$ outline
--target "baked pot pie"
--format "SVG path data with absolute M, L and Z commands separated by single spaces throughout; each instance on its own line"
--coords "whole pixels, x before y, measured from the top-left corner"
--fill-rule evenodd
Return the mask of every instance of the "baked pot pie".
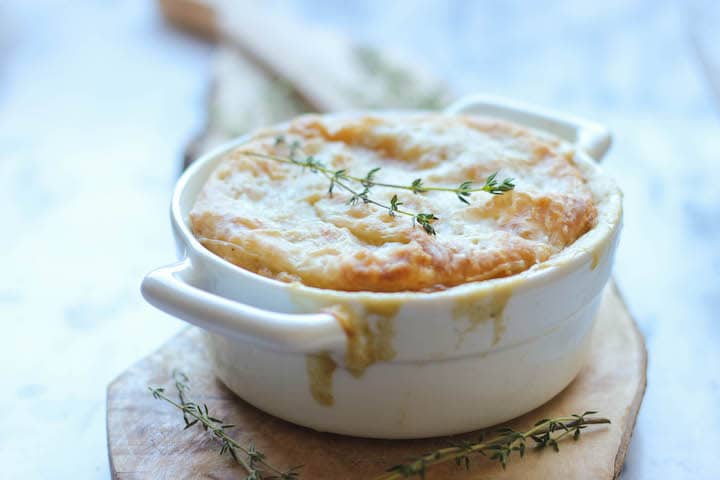
M 207 351 L 217 377 L 243 399 L 274 416 L 322 431 L 377 438 L 416 438 L 460 433 L 496 424 L 528 412 L 556 395 L 576 376 L 585 361 L 595 317 L 610 272 L 621 225 L 621 193 L 597 164 L 610 143 L 606 129 L 591 123 L 502 100 L 473 97 L 444 112 L 362 112 L 305 116 L 252 133 L 222 146 L 197 160 L 178 181 L 172 201 L 171 218 L 180 261 L 147 274 L 142 285 L 143 296 L 157 307 L 206 330 Z M 472 192 L 493 183 L 507 189 Z

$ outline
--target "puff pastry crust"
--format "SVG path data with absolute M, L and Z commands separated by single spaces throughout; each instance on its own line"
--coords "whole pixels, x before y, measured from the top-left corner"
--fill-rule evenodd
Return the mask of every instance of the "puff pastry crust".
M 508 276 L 519 273 L 563 250 L 596 224 L 597 209 L 587 182 L 573 161 L 573 148 L 553 136 L 492 118 L 422 113 L 373 115 L 310 115 L 297 118 L 282 128 L 259 130 L 248 142 L 224 155 L 197 198 L 190 215 L 193 232 L 205 247 L 233 264 L 268 277 L 333 290 L 389 292 L 402 291 L 432 291 L 464 283 Z M 328 178 L 293 165 L 244 155 L 245 150 L 287 156 L 287 143 L 299 141 L 304 152 L 334 169 L 345 169 L 352 175 L 363 176 L 372 168 L 381 167 L 375 180 L 406 185 L 420 177 L 426 185 L 455 186 L 468 179 L 481 185 L 489 174 L 499 170 L 498 178 L 514 177 L 516 190 L 497 196 L 482 192 L 473 194 L 467 206 L 449 192 L 429 192 L 421 194 L 374 187 L 371 196 L 387 204 L 396 192 L 408 211 L 434 213 L 440 218 L 434 225 L 438 235 L 431 236 L 405 216 L 390 216 L 387 211 L 369 204 L 347 205 L 348 194 L 338 189 L 328 196 Z M 276 146 L 276 136 L 283 135 L 287 142 Z

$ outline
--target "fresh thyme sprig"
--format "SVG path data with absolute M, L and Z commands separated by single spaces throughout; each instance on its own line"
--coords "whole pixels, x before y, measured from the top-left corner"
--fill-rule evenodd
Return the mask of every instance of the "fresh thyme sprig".
M 361 202 L 367 204 L 372 204 L 387 210 L 392 217 L 398 214 L 409 216 L 429 234 L 437 234 L 432 223 L 439 219 L 434 213 L 420 213 L 410 212 L 399 208 L 403 203 L 394 195 L 389 205 L 376 201 L 369 196 L 372 187 L 381 187 L 411 191 L 414 195 L 432 191 L 454 192 L 458 199 L 464 203 L 469 204 L 468 198 L 475 192 L 485 192 L 497 195 L 513 190 L 515 186 L 512 178 L 506 178 L 501 184 L 496 180 L 497 172 L 488 176 L 484 184 L 479 187 L 474 187 L 471 181 L 462 182 L 457 188 L 425 185 L 422 179 L 416 179 L 409 185 L 403 185 L 380 182 L 375 179 L 380 167 L 373 168 L 363 177 L 359 177 L 349 174 L 346 169 L 332 170 L 310 155 L 301 160 L 297 157 L 302 148 L 299 142 L 295 141 L 288 145 L 288 156 L 284 157 L 257 152 L 245 151 L 242 154 L 299 166 L 324 175 L 329 181 L 328 193 L 331 197 L 337 186 L 351 195 L 347 203 L 353 205 Z M 286 144 L 286 140 L 282 135 L 275 138 L 275 146 Z M 349 185 L 350 182 L 360 183 L 362 190 L 356 190 Z
M 468 203 L 464 197 L 469 197 L 472 193 L 485 192 L 497 195 L 513 190 L 515 186 L 513 178 L 506 178 L 500 184 L 496 179 L 497 171 L 488 176 L 482 186 L 474 186 L 473 181 L 464 181 L 457 187 L 427 186 L 421 178 L 416 179 L 409 185 L 402 185 L 375 181 L 376 174 L 382 169 L 378 167 L 371 169 L 365 177 L 359 177 L 348 174 L 345 169 L 336 171 L 327 168 L 310 156 L 304 161 L 296 158 L 297 153 L 301 152 L 301 144 L 296 141 L 289 144 L 289 157 L 285 158 L 272 155 L 254 152 L 242 152 L 245 154 L 308 167 L 312 165 L 312 169 L 334 174 L 340 172 L 345 179 L 361 183 L 364 187 L 382 187 L 405 190 L 418 194 L 433 191 L 439 191 L 455 193 L 461 201 Z M 285 144 L 286 140 L 282 135 L 275 138 L 275 146 Z
M 182 411 L 186 429 L 198 424 L 207 432 L 216 438 L 221 442 L 220 456 L 227 453 L 239 464 L 243 467 L 248 474 L 245 480 L 293 480 L 298 479 L 300 466 L 293 467 L 287 470 L 282 470 L 275 467 L 268 462 L 265 454 L 258 450 L 254 444 L 250 443 L 248 447 L 243 446 L 226 434 L 226 430 L 235 427 L 211 415 L 206 404 L 201 405 L 187 400 L 188 384 L 188 377 L 183 373 L 177 370 L 173 372 L 173 377 L 178 394 L 179 402 L 175 401 L 167 396 L 164 388 L 155 387 L 148 387 L 154 398 L 163 400 Z
M 454 461 L 457 465 L 469 470 L 471 465 L 471 456 L 479 455 L 498 462 L 505 469 L 514 452 L 522 458 L 528 448 L 538 448 L 551 447 L 554 451 L 559 452 L 559 441 L 570 435 L 576 442 L 580 437 L 582 431 L 591 425 L 610 424 L 610 419 L 599 417 L 592 417 L 597 411 L 587 411 L 582 414 L 540 420 L 531 428 L 523 432 L 507 428 L 501 428 L 495 431 L 495 436 L 486 441 L 482 435 L 475 441 L 466 441 L 452 442 L 446 447 L 389 468 L 373 480 L 400 480 L 414 477 L 425 478 L 428 468 L 434 465 Z M 182 372 L 175 370 L 172 377 L 180 400 L 176 401 L 167 396 L 164 388 L 148 387 L 154 398 L 164 400 L 182 412 L 186 430 L 197 423 L 206 431 L 221 442 L 220 456 L 227 453 L 248 473 L 246 480 L 298 480 L 300 476 L 299 469 L 303 466 L 296 466 L 284 471 L 275 467 L 268 462 L 265 454 L 258 450 L 252 442 L 246 448 L 226 434 L 226 430 L 235 427 L 211 415 L 207 406 L 188 401 L 187 396 L 189 389 L 187 376 Z
M 540 420 L 531 428 L 522 433 L 505 427 L 496 431 L 497 436 L 487 441 L 481 436 L 476 442 L 468 441 L 456 442 L 445 448 L 440 449 L 405 463 L 390 467 L 385 473 L 379 476 L 374 480 L 397 480 L 415 477 L 425 478 L 429 466 L 454 460 L 457 465 L 469 470 L 470 466 L 470 457 L 475 454 L 486 457 L 490 460 L 499 462 L 504 470 L 514 451 L 523 458 L 529 440 L 533 442 L 532 447 L 539 448 L 550 446 L 554 451 L 559 452 L 559 441 L 570 434 L 575 441 L 579 439 L 581 431 L 591 425 L 612 423 L 606 418 L 586 417 L 598 413 L 594 411 L 587 411 L 581 415 Z

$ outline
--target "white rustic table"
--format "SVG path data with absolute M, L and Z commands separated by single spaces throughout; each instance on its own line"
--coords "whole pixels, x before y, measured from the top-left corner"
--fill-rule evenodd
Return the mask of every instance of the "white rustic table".
M 33 2 L 0 3 L 0 295 L 0 317 L 3 327 L 0 350 L 0 478 L 108 478 L 104 421 L 105 386 L 117 374 L 178 330 L 182 324 L 144 304 L 138 293 L 139 278 L 150 268 L 174 259 L 166 210 L 184 142 L 201 123 L 212 48 L 171 30 L 159 18 L 150 1 L 103 2 L 46 0 Z M 616 266 L 616 278 L 647 339 L 650 358 L 647 392 L 626 464 L 625 479 L 720 478 L 720 456 L 713 453 L 720 439 L 720 135 L 720 8 L 715 1 L 654 1 L 448 2 L 444 1 L 346 2 L 304 1 L 266 3 L 318 23 L 344 29 L 359 39 L 392 44 L 415 55 L 446 78 L 461 93 L 479 91 L 513 97 L 602 121 L 615 131 L 615 145 L 606 163 L 625 191 L 625 227 Z

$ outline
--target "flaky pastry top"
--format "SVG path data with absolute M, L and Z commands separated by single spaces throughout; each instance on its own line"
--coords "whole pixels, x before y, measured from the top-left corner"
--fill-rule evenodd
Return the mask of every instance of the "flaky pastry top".
M 283 126 L 257 131 L 247 142 L 225 154 L 204 185 L 190 213 L 192 231 L 205 247 L 235 265 L 274 279 L 334 290 L 388 292 L 437 290 L 469 282 L 498 278 L 520 273 L 562 251 L 595 225 L 598 213 L 588 183 L 575 163 L 572 146 L 550 135 L 493 118 L 425 113 L 399 113 L 371 115 L 304 115 Z M 454 193 L 439 191 L 417 193 L 374 186 L 369 196 L 387 205 L 395 193 L 406 211 L 434 213 L 439 219 L 432 223 L 437 235 L 431 235 L 405 215 L 390 215 L 387 209 L 361 202 L 349 206 L 349 193 L 337 188 L 328 194 L 329 179 L 309 169 L 243 153 L 252 152 L 287 157 L 295 141 L 299 159 L 311 156 L 332 170 L 343 170 L 361 178 L 374 168 L 381 167 L 374 176 L 377 182 L 408 185 L 420 177 L 425 185 L 456 187 L 467 179 L 480 186 L 491 173 L 498 172 L 498 179 L 514 178 L 515 190 L 498 195 L 478 191 L 468 198 L 470 205 L 460 202 Z

